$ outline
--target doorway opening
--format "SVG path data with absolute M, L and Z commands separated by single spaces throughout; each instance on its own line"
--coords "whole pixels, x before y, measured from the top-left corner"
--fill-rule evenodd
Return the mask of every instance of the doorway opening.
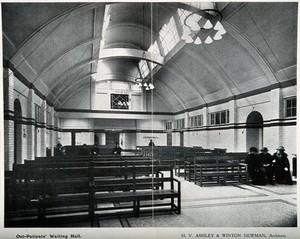
M 262 115 L 258 112 L 256 111 L 252 111 L 248 116 L 246 122 L 246 145 L 247 149 L 246 150 L 248 151 L 250 147 L 255 147 L 258 149 L 262 148 L 263 146 L 263 119 Z
M 21 122 L 22 116 L 22 111 L 20 102 L 17 98 L 14 102 L 14 163 L 17 164 L 22 164 L 22 126 Z

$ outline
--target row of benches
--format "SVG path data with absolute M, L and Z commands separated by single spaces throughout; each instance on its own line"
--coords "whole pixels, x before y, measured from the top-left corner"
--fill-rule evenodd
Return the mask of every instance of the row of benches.
M 163 163 L 173 163 L 175 159 L 191 157 L 196 156 L 207 155 L 222 154 L 226 153 L 226 149 L 221 149 L 217 148 L 213 149 L 205 149 L 201 147 L 194 147 L 172 146 L 153 146 L 155 147 L 147 146 L 138 146 L 137 148 L 139 151 L 140 149 L 143 156 L 150 156 L 154 157 L 158 159 Z
M 204 184 L 211 184 L 220 183 L 225 184 L 229 181 L 232 182 L 236 181 L 241 182 L 247 182 L 249 181 L 247 164 L 243 163 L 247 154 L 248 153 L 226 153 L 224 154 L 217 154 L 197 156 L 176 159 L 174 167 L 175 169 L 175 175 L 179 176 L 183 176 L 185 180 L 192 181 L 196 184 L 199 184 L 200 186 L 204 186 Z
M 82 152 L 83 146 L 81 145 L 76 145 L 72 146 L 70 145 L 66 145 L 68 146 L 64 146 L 66 151 L 67 155 L 71 157 L 72 156 L 76 156 L 81 154 Z M 99 153 L 101 155 L 110 155 L 112 151 L 112 148 L 110 147 L 105 146 L 101 145 L 98 145 Z M 136 149 L 123 149 L 122 152 L 123 155 L 141 155 L 141 151 Z M 94 145 L 87 145 L 86 147 L 86 151 L 91 152 Z M 54 148 L 54 152 L 56 149 L 57 148 Z
M 181 210 L 181 197 L 180 182 L 173 177 L 173 171 L 172 166 L 163 166 L 155 164 L 150 160 L 144 160 L 145 162 L 138 160 L 127 161 L 127 164 L 120 164 L 120 161 L 115 161 L 114 167 L 111 161 L 74 161 L 64 162 L 52 160 L 51 162 L 41 159 L 34 161 L 28 161 L 23 165 L 16 165 L 8 180 L 5 185 L 5 226 L 9 227 L 20 226 L 49 226 L 58 225 L 65 221 L 89 221 L 91 226 L 94 226 L 95 220 L 98 216 L 103 217 L 113 215 L 125 213 L 128 215 L 139 216 L 140 212 L 146 212 L 153 209 L 161 211 L 171 211 L 180 214 Z M 175 183 L 178 183 L 175 189 Z

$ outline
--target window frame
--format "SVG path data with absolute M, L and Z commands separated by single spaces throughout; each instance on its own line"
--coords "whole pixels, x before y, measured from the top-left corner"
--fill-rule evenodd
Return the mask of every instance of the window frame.
M 295 96 L 287 98 L 284 99 L 284 116 L 285 118 L 289 118 L 296 117 L 297 115 L 297 97 Z M 291 101 L 291 107 L 288 108 L 287 103 L 288 105 L 288 101 Z M 295 101 L 295 105 L 293 106 L 292 102 L 293 100 Z M 290 111 L 291 115 L 288 115 L 288 110 Z M 295 110 L 295 115 L 291 114 L 293 113 L 293 110 Z
M 190 127 L 192 128 L 196 127 L 200 127 L 203 126 L 203 114 L 199 114 L 201 115 L 191 116 L 190 119 Z
M 222 125 L 229 124 L 230 120 L 229 115 L 230 114 L 229 110 L 221 110 L 223 111 L 218 111 L 210 113 L 209 114 L 209 121 L 210 125 Z M 222 115 L 223 114 L 225 113 L 225 117 L 224 118 L 224 114 L 223 117 L 222 119 Z M 225 122 L 222 121 L 223 118 L 224 120 L 225 118 Z
M 130 108 L 129 98 L 129 94 L 125 94 L 111 93 L 110 96 L 110 109 L 113 110 L 129 110 Z M 113 106 L 115 99 L 112 98 L 117 96 L 118 97 L 123 97 L 127 98 L 127 100 L 128 104 L 126 106 L 122 106 L 116 107 L 114 108 Z

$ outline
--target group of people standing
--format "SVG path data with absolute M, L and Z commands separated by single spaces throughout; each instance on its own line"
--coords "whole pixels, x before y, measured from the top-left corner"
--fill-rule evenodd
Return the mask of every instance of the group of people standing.
M 258 149 L 255 147 L 251 147 L 248 155 L 246 158 L 246 162 L 248 166 L 249 173 L 252 180 L 252 184 L 257 185 L 264 185 L 269 184 L 274 185 L 274 182 L 278 184 L 285 184 L 292 185 L 293 183 L 291 176 L 290 169 L 290 164 L 284 147 L 281 146 L 276 149 L 277 151 L 272 155 L 267 151 L 269 151 L 267 147 L 263 147 L 260 151 L 262 152 L 258 154 Z

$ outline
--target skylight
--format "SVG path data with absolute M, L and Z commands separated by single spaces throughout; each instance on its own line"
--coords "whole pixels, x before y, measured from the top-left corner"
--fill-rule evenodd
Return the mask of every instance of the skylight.
M 164 55 L 167 55 L 175 46 L 180 40 L 179 36 L 175 22 L 174 17 L 171 17 L 168 23 L 165 24 L 162 28 L 159 33 Z

